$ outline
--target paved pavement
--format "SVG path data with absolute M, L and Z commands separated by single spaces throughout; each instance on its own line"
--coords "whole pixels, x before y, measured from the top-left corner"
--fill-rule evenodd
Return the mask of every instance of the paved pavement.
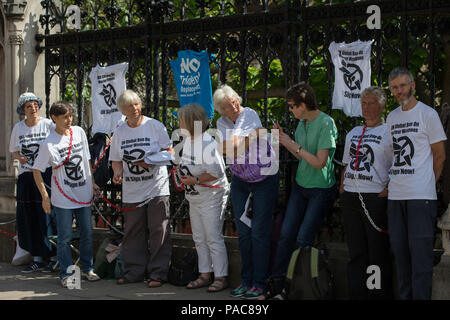
M 204 300 L 239 300 L 234 298 L 229 297 L 229 289 L 216 293 L 208 293 L 205 288 L 190 290 L 183 287 L 177 287 L 169 284 L 165 284 L 161 287 L 157 288 L 148 288 L 144 282 L 124 285 L 117 285 L 114 280 L 102 280 L 95 282 L 81 281 L 81 289 L 68 289 L 61 286 L 57 273 L 46 273 L 38 272 L 27 274 L 20 272 L 25 266 L 13 266 L 7 263 L 0 263 L 0 300 Z

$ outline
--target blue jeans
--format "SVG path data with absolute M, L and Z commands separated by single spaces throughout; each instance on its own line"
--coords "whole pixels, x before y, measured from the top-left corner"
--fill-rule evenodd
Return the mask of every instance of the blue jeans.
M 277 202 L 279 183 L 279 173 L 275 175 L 269 176 L 261 182 L 251 183 L 246 182 L 233 175 L 231 186 L 231 194 L 233 211 L 239 238 L 239 245 L 241 256 L 242 266 L 241 275 L 243 286 L 265 288 L 269 270 L 271 228 L 273 211 Z M 250 228 L 239 220 L 244 211 L 246 202 L 250 193 L 253 193 L 253 215 Z
M 73 264 L 72 255 L 70 246 L 72 235 L 72 229 L 73 215 L 75 215 L 80 234 L 80 244 L 79 242 L 80 255 L 81 271 L 86 273 L 93 269 L 93 236 L 91 214 L 91 206 L 72 209 L 66 209 L 55 207 L 53 207 L 57 220 L 58 239 L 57 248 L 57 257 L 60 267 L 60 278 L 62 279 L 70 274 L 66 272 L 68 267 Z
M 281 231 L 277 249 L 273 273 L 273 277 L 280 277 L 285 276 L 292 252 L 297 248 L 311 247 L 314 243 L 315 237 L 321 226 L 326 213 L 330 210 L 334 202 L 336 194 L 335 186 L 328 188 L 304 188 L 300 186 L 295 182 L 292 187 Z

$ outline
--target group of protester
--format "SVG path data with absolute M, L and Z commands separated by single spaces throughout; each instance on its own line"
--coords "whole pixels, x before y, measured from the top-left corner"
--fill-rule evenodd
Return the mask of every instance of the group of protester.
M 230 195 L 241 255 L 241 284 L 230 292 L 230 296 L 248 299 L 284 299 L 284 279 L 292 252 L 296 249 L 312 246 L 326 214 L 332 207 L 337 196 L 334 159 L 338 132 L 334 120 L 320 110 L 314 91 L 307 83 L 298 83 L 287 90 L 286 101 L 292 114 L 299 121 L 293 140 L 277 123 L 272 127 L 279 132 L 279 143 L 299 161 L 284 217 L 273 266 L 269 266 L 272 218 L 278 201 L 279 177 L 276 154 L 258 115 L 253 109 L 242 106 L 242 98 L 228 85 L 220 86 L 213 94 L 213 107 L 221 116 L 217 122 L 217 139 L 208 130 L 210 122 L 203 107 L 195 104 L 184 106 L 178 111 L 179 125 L 184 136 L 180 162 L 173 170 L 180 178 L 188 202 L 193 238 L 198 255 L 199 277 L 187 285 L 188 289 L 207 287 L 208 292 L 217 292 L 228 288 L 228 259 L 222 231 L 227 200 Z M 347 134 L 344 151 L 342 176 L 339 191 L 349 251 L 348 280 L 350 299 L 393 299 L 391 250 L 394 255 L 397 272 L 399 297 L 403 299 L 430 299 L 433 265 L 434 228 L 437 210 L 436 182 L 441 173 L 445 159 L 444 144 L 446 137 L 437 112 L 414 97 L 415 83 L 410 71 L 397 67 L 389 74 L 389 89 L 400 105 L 389 114 L 385 123 L 382 118 L 387 99 L 384 90 L 378 87 L 367 87 L 361 94 L 362 114 L 366 124 L 354 128 Z M 47 269 L 43 261 L 53 256 L 46 240 L 49 217 L 56 217 L 58 237 L 57 256 L 63 286 L 67 286 L 67 267 L 72 264 L 70 248 L 73 214 L 77 219 L 81 237 L 80 242 L 82 276 L 91 281 L 99 280 L 93 269 L 91 205 L 93 194 L 100 192 L 93 178 L 86 135 L 80 127 L 72 126 L 73 111 L 70 104 L 62 101 L 54 103 L 49 110 L 52 121 L 38 117 L 38 111 L 43 102 L 31 92 L 20 96 L 17 112 L 27 117 L 14 126 L 9 149 L 20 163 L 17 187 L 17 227 L 20 246 L 31 253 L 35 259 L 23 272 Z M 163 123 L 142 114 L 142 101 L 134 91 L 126 90 L 118 97 L 117 106 L 127 120 L 118 126 L 112 136 L 109 158 L 114 172 L 113 183 L 122 185 L 122 201 L 125 208 L 125 232 L 122 243 L 124 274 L 116 283 L 121 285 L 145 280 L 150 288 L 162 286 L 167 280 L 171 254 L 169 215 L 169 176 L 166 166 L 152 164 L 148 156 L 163 152 L 176 156 L 172 142 Z M 381 269 L 381 288 L 370 290 L 366 286 L 367 268 L 372 264 Z M 251 224 L 245 220 L 250 198 L 252 207 Z M 268 282 L 275 279 L 282 285 L 269 291 Z M 226 162 L 232 174 L 230 185 L 225 174 Z

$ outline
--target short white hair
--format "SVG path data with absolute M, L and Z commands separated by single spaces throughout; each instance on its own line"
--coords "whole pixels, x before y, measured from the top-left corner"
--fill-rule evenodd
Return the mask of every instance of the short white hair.
M 130 89 L 123 91 L 122 93 L 119 97 L 117 101 L 117 107 L 120 112 L 123 112 L 123 108 L 128 106 L 136 102 L 139 102 L 139 104 L 142 104 L 141 100 L 138 94 L 134 91 Z
M 238 100 L 241 105 L 242 103 L 242 98 L 238 95 L 236 91 L 229 86 L 227 85 L 221 85 L 220 87 L 215 90 L 213 97 L 213 103 L 214 109 L 222 115 L 223 113 L 222 105 L 223 101 L 228 99 L 232 99 L 234 98 Z

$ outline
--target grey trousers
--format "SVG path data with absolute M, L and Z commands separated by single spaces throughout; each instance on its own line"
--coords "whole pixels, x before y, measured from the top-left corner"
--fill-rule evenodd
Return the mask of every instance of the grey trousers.
M 171 255 L 170 229 L 169 220 L 169 196 L 162 196 L 153 198 L 147 205 L 131 211 L 124 211 L 125 223 L 125 234 L 122 243 L 122 248 L 124 263 L 124 275 L 127 280 L 134 282 L 142 281 L 146 276 L 151 279 L 167 281 L 167 277 Z M 132 203 L 125 203 L 124 207 L 132 207 L 136 205 Z

